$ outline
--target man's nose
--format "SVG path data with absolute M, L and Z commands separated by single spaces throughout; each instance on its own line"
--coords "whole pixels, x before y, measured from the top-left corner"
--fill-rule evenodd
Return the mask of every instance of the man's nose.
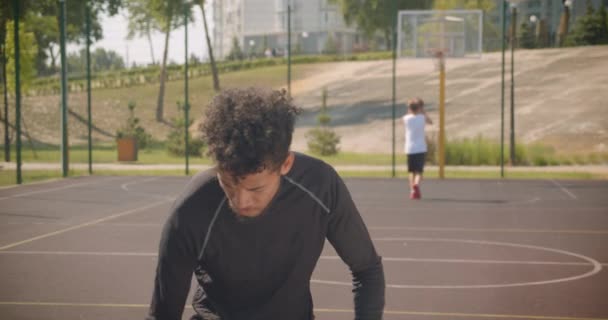
M 246 190 L 237 190 L 234 195 L 234 204 L 235 204 L 237 208 L 246 208 L 250 206 L 252 204 L 253 200 L 252 193 Z

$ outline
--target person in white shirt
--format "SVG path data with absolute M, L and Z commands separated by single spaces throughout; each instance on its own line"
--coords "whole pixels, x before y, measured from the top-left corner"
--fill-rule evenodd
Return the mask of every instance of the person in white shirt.
M 421 199 L 420 185 L 424 169 L 424 165 L 427 148 L 425 137 L 425 124 L 432 125 L 432 121 L 426 113 L 424 109 L 424 101 L 419 97 L 408 100 L 408 112 L 403 118 L 405 129 L 405 150 L 408 160 L 408 167 L 410 194 L 410 199 Z

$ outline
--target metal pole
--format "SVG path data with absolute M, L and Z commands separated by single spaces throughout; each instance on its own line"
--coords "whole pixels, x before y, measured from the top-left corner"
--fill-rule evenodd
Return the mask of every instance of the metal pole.
M 68 136 L 67 132 L 68 128 L 67 123 L 67 70 L 66 47 L 66 13 L 65 0 L 59 0 L 60 10 L 59 25 L 60 23 L 60 42 L 61 64 L 61 92 L 62 96 L 61 101 L 61 124 L 62 138 L 61 149 L 62 171 L 63 178 L 68 176 Z
M 2 65 L 2 74 L 4 105 L 4 137 L 5 159 L 6 162 L 10 162 L 11 157 L 10 156 L 10 150 L 9 127 L 9 119 L 7 82 L 8 80 L 6 72 L 6 67 L 8 56 L 6 52 L 6 44 L 3 44 L 1 61 Z
M 287 26 L 288 30 L 287 35 L 287 64 L 288 70 L 287 74 L 288 96 L 291 96 L 291 5 L 288 5 L 287 14 Z
M 445 18 L 442 12 L 440 28 L 441 26 L 440 47 L 438 52 L 439 64 L 439 134 L 438 153 L 439 159 L 438 158 L 439 169 L 439 178 L 444 180 L 445 158 L 445 104 L 445 52 Z
M 445 154 L 445 67 L 444 52 L 440 50 L 439 54 L 440 64 L 440 79 L 439 84 L 440 88 L 439 95 L 439 160 L 439 178 L 444 180 Z
M 392 72 L 392 178 L 396 177 L 396 130 L 395 126 L 396 116 L 396 61 L 397 43 L 396 45 L 397 37 L 397 32 L 396 25 L 398 12 L 395 5 L 395 11 L 393 15 L 393 33 Z M 396 0 L 394 3 L 396 4 Z
M 501 171 L 500 169 L 501 178 L 504 178 L 504 120 L 505 98 L 505 61 L 506 39 L 506 8 L 507 2 L 503 0 L 502 3 L 502 30 L 501 37 L 502 45 L 501 76 L 501 111 L 500 152 L 500 163 Z
M 515 122 L 514 111 L 515 103 L 514 101 L 515 97 L 514 88 L 515 90 L 514 67 L 514 54 L 516 43 L 516 35 L 517 11 L 516 7 L 512 7 L 512 12 L 511 21 L 512 25 L 511 32 L 511 70 L 510 107 L 510 163 L 512 166 L 515 165 L 515 127 L 514 120 Z
M 93 174 L 92 167 L 92 121 L 91 98 L 91 64 L 90 49 L 91 43 L 90 34 L 91 30 L 90 9 L 90 1 L 87 1 L 86 12 L 86 46 L 87 68 L 87 103 L 88 125 L 88 168 L 89 174 Z
M 185 5 L 184 11 L 185 43 L 185 89 L 184 87 L 185 101 L 184 109 L 185 115 L 185 169 L 185 174 L 188 175 L 189 173 L 189 134 L 188 130 L 189 124 L 189 95 L 188 88 L 189 90 L 188 77 L 188 9 Z
M 17 184 L 22 184 L 22 176 L 21 167 L 22 163 L 21 154 L 21 103 L 20 80 L 20 54 L 19 31 L 19 0 L 13 0 L 14 26 L 14 43 L 15 77 L 15 92 L 16 118 L 15 122 L 16 128 L 16 159 L 17 163 L 16 172 L 16 180 Z

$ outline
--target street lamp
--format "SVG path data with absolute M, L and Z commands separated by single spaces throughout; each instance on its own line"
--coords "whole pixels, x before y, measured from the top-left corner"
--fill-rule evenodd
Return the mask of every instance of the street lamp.
M 530 15 L 529 20 L 531 25 L 529 30 L 533 30 L 534 47 L 539 47 L 540 24 L 536 15 Z
M 556 43 L 559 47 L 563 46 L 566 36 L 568 32 L 568 28 L 570 17 L 570 11 L 573 5 L 573 0 L 562 0 L 563 6 L 563 11 L 560 20 L 559 28 L 556 37 Z

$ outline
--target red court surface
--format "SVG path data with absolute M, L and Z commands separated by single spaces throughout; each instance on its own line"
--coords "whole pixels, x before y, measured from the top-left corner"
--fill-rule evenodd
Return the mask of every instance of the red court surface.
M 407 198 L 407 182 L 401 179 L 345 179 L 384 261 L 387 284 L 385 319 L 550 319 L 559 320 L 608 319 L 608 181 L 506 180 L 428 180 L 423 183 L 423 201 L 412 201 Z M 151 295 L 159 236 L 173 199 L 189 179 L 184 177 L 83 177 L 10 188 L 0 189 L 0 320 L 25 319 L 144 319 Z M 317 320 L 353 319 L 350 273 L 328 243 L 313 277 L 312 286 Z M 193 313 L 187 304 L 184 319 Z

